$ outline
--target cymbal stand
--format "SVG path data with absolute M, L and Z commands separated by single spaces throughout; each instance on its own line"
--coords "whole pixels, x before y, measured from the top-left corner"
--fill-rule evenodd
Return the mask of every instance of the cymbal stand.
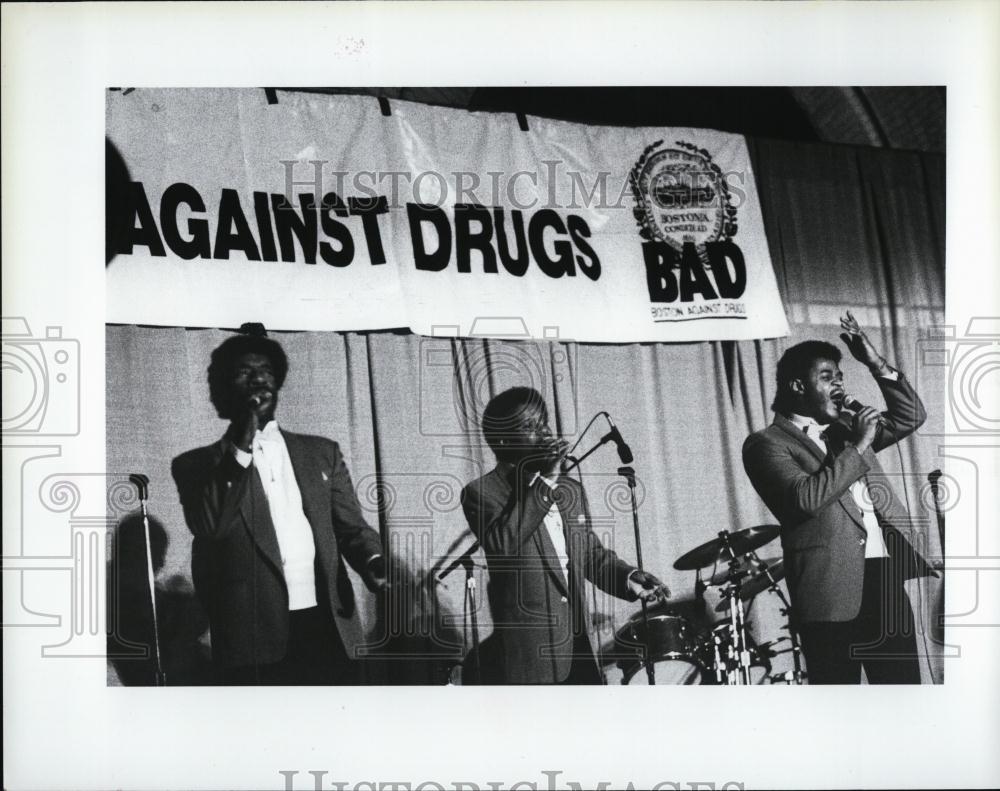
M 728 531 L 724 530 L 718 533 L 729 556 L 729 582 L 722 594 L 727 597 L 730 623 L 731 639 L 729 647 L 729 660 L 727 664 L 727 683 L 734 685 L 749 685 L 751 660 L 747 645 L 745 615 L 741 595 L 741 577 L 747 573 L 739 570 L 739 560 L 730 544 Z
M 771 675 L 771 682 L 783 681 L 787 684 L 802 685 L 807 674 L 802 670 L 801 657 L 801 648 L 796 630 L 793 625 L 792 609 L 789 601 L 779 586 L 767 563 L 758 557 L 756 551 L 752 550 L 746 555 L 752 564 L 767 577 L 770 591 L 778 596 L 781 605 L 780 612 L 786 619 L 786 628 L 789 634 L 793 664 L 792 671 Z

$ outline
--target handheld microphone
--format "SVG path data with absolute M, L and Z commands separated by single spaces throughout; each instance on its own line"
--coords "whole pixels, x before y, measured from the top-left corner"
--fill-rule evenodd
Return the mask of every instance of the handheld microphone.
M 845 393 L 841 402 L 841 406 L 853 412 L 858 412 L 866 406 L 854 397 L 854 396 Z M 878 418 L 878 423 L 882 425 L 887 425 L 885 418 L 880 414 Z
M 258 394 L 254 394 L 250 396 L 249 402 L 252 408 L 256 409 L 260 407 L 263 403 L 263 398 Z
M 601 444 L 610 441 L 615 443 L 621 461 L 623 465 L 631 464 L 634 459 L 631 449 L 622 437 L 619 430 L 612 420 L 608 412 L 603 412 L 604 416 L 612 430 L 606 434 L 601 440 Z

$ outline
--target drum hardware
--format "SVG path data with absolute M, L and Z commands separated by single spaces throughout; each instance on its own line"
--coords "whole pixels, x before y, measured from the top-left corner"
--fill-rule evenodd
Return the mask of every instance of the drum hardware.
M 770 589 L 772 583 L 764 573 L 756 568 L 755 562 L 765 563 L 770 570 L 775 581 L 780 581 L 785 576 L 783 559 L 776 559 L 769 561 L 761 561 L 753 552 L 743 558 L 743 567 L 740 571 L 741 579 L 750 578 L 742 585 L 740 594 L 743 601 L 747 601 L 764 591 Z M 726 611 L 728 604 L 724 601 L 715 606 L 715 612 L 721 612 Z
M 760 525 L 733 532 L 721 530 L 717 537 L 698 546 L 681 556 L 673 565 L 676 570 L 696 570 L 695 597 L 701 599 L 707 587 L 719 587 L 722 599 L 714 611 L 727 613 L 725 620 L 714 627 L 704 639 L 700 651 L 702 662 L 718 685 L 743 685 L 753 683 L 751 669 L 765 667 L 765 678 L 773 683 L 802 684 L 806 675 L 801 667 L 801 649 L 793 626 L 790 602 L 776 583 L 786 575 L 783 560 L 763 561 L 755 551 L 777 538 L 781 529 L 775 525 Z M 747 629 L 743 602 L 751 599 L 767 589 L 779 597 L 788 635 L 756 646 Z M 770 658 L 790 651 L 793 656 L 793 670 L 784 673 L 770 674 Z M 728 566 L 724 574 L 713 573 L 708 583 L 702 580 L 701 569 L 724 562 Z M 771 647 L 787 640 L 790 648 L 776 651 Z
M 727 663 L 732 651 L 731 646 L 730 623 L 727 619 L 714 626 L 703 640 L 701 652 L 702 660 L 706 670 L 706 683 L 721 685 L 741 685 L 738 671 L 727 670 Z M 747 635 L 746 651 L 748 660 L 748 668 L 749 684 L 756 685 L 769 681 L 771 677 L 771 660 L 777 652 L 772 651 L 769 643 L 756 644 L 751 636 Z
M 722 543 L 723 552 L 729 555 L 728 563 L 730 571 L 729 580 L 721 592 L 727 606 L 729 621 L 729 641 L 723 645 L 720 654 L 721 666 L 715 670 L 717 678 L 726 678 L 721 683 L 732 685 L 748 685 L 750 681 L 750 670 L 751 662 L 742 596 L 742 580 L 750 574 L 748 570 L 739 568 L 740 564 L 739 555 L 735 550 L 731 535 L 727 530 L 719 531 L 719 539 Z
M 734 532 L 720 531 L 719 536 L 691 550 L 680 557 L 673 565 L 676 570 L 697 570 L 721 562 L 728 562 L 734 557 L 747 554 L 769 543 L 779 535 L 780 529 L 778 525 L 760 525 Z
M 793 625 L 792 609 L 789 601 L 778 585 L 778 581 L 784 574 L 783 562 L 780 569 L 776 569 L 777 565 L 772 566 L 759 558 L 755 552 L 750 552 L 748 558 L 768 582 L 768 590 L 778 596 L 782 606 L 780 611 L 786 620 L 785 628 L 788 632 L 788 638 L 790 642 L 793 661 L 793 669 L 790 674 L 790 680 L 785 680 L 785 684 L 802 684 L 806 676 L 801 665 L 801 646 L 799 642 L 797 632 Z M 789 676 L 785 673 L 778 676 Z

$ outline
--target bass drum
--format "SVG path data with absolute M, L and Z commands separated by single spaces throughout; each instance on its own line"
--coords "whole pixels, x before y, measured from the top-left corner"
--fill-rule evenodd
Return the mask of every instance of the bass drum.
M 647 670 L 641 660 L 642 650 L 646 648 L 653 664 L 654 680 L 657 685 L 681 685 L 702 684 L 705 670 L 699 656 L 699 642 L 694 630 L 686 619 L 674 614 L 659 614 L 648 618 L 648 636 L 641 618 L 634 618 L 617 632 L 616 641 L 618 651 L 634 651 L 631 657 L 619 659 L 617 665 L 621 672 L 620 684 L 645 685 L 649 684 Z

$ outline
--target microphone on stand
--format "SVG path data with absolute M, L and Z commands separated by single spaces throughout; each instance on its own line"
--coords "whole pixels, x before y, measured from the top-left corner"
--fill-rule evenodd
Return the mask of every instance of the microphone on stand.
M 936 569 L 939 565 L 942 570 L 944 566 L 943 562 L 945 539 L 945 518 L 941 508 L 939 484 L 942 474 L 941 469 L 935 469 L 927 475 L 927 479 L 930 485 L 934 504 L 939 535 L 940 546 L 942 555 L 942 560 L 934 564 Z
M 629 446 L 622 437 L 619 430 L 607 412 L 602 412 L 611 429 L 601 440 L 600 445 L 610 441 L 615 443 L 621 462 L 626 465 L 632 463 L 634 459 L 632 452 Z
M 141 473 L 134 473 L 129 475 L 129 482 L 137 487 L 143 524 L 146 563 L 147 581 L 150 597 L 154 644 L 154 681 L 157 686 L 166 686 L 166 677 L 163 669 L 160 645 L 158 614 L 156 605 L 155 572 L 153 565 L 150 533 L 149 518 L 147 507 L 149 477 Z

